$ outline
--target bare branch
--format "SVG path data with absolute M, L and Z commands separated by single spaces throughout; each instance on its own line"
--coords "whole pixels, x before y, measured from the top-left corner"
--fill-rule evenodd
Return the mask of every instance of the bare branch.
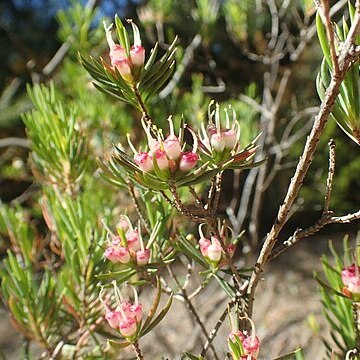
M 330 13 L 330 7 L 329 0 L 322 0 L 323 8 L 323 18 L 325 27 L 330 45 L 330 51 L 334 74 L 336 76 L 338 76 L 339 72 L 339 66 L 337 57 L 336 53 L 335 44 L 334 30 L 331 22 Z
M 8 137 L 6 138 L 0 139 L 0 148 L 14 146 L 21 147 L 29 149 L 30 148 L 30 144 L 29 140 L 22 138 L 12 137 Z
M 323 213 L 325 214 L 329 212 L 329 209 L 331 197 L 332 188 L 334 172 L 335 172 L 335 146 L 336 148 L 335 142 L 332 138 L 329 142 L 329 166 L 327 180 L 326 185 L 326 189 L 324 207 Z
M 306 174 L 312 162 L 312 159 L 330 113 L 332 109 L 339 91 L 340 86 L 346 74 L 350 64 L 354 59 L 354 38 L 359 31 L 360 23 L 360 11 L 356 11 L 352 25 L 339 57 L 339 76 L 333 77 L 327 90 L 318 115 L 315 120 L 313 127 L 305 145 L 303 153 L 300 159 L 294 175 L 290 183 L 287 194 L 283 203 L 280 207 L 277 217 L 273 226 L 265 241 L 257 261 L 255 265 L 255 269 L 251 277 L 247 293 L 249 297 L 249 302 L 248 315 L 251 316 L 255 290 L 260 278 L 264 267 L 268 260 L 279 234 L 286 222 L 293 203 L 297 197 Z

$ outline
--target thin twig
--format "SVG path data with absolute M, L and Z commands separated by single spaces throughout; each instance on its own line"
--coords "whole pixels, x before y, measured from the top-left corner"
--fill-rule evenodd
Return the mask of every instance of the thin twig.
M 342 216 L 332 216 L 332 213 L 329 211 L 323 214 L 321 218 L 313 225 L 305 229 L 299 229 L 295 231 L 293 235 L 286 240 L 283 244 L 274 250 L 269 257 L 268 261 L 272 260 L 297 243 L 301 240 L 313 235 L 319 231 L 327 225 L 332 224 L 342 224 L 349 223 L 356 220 L 360 219 L 360 209 L 359 211 Z
M 136 196 L 134 187 L 131 183 L 127 183 L 130 196 L 133 202 L 138 215 L 145 228 L 146 232 L 149 234 L 151 233 L 150 226 L 146 218 L 142 212 L 142 210 L 138 200 Z
M 138 343 L 137 341 L 133 343 L 132 342 L 132 347 L 136 355 L 137 360 L 142 360 L 144 359 L 140 348 Z
M 324 205 L 323 214 L 328 213 L 330 205 L 331 196 L 333 180 L 334 175 L 335 171 L 335 159 L 336 161 L 335 154 L 335 149 L 336 145 L 334 140 L 332 139 L 328 142 L 329 148 L 329 166 L 327 180 L 326 185 L 326 189 Z
M 210 340 L 209 336 L 204 324 L 201 320 L 199 315 L 193 305 L 188 296 L 186 289 L 182 286 L 180 284 L 176 276 L 169 265 L 167 267 L 170 275 L 176 284 L 178 288 L 181 292 L 181 294 L 185 301 L 189 310 L 194 317 L 194 318 L 196 322 L 200 327 L 207 341 L 209 342 Z M 213 345 L 210 342 L 210 346 L 214 355 L 215 359 L 219 360 L 219 358 Z
M 9 137 L 1 139 L 0 140 L 0 148 L 14 146 L 21 147 L 29 149 L 30 147 L 30 143 L 28 139 L 13 137 Z
M 209 340 L 208 341 L 204 346 L 201 353 L 201 356 L 205 357 L 205 355 L 207 351 L 211 345 L 219 330 L 221 326 L 226 318 L 228 314 L 228 312 L 237 302 L 236 298 L 234 301 L 229 302 L 226 308 L 223 312 L 208 336 Z
M 152 127 L 152 121 L 147 109 L 139 91 L 136 85 L 134 85 L 133 88 L 133 90 L 139 105 L 142 112 L 142 114 L 145 119 L 147 123 L 147 125 Z
M 191 61 L 192 61 L 194 53 L 201 43 L 203 37 L 197 33 L 191 42 L 185 50 L 184 55 L 181 62 L 177 67 L 177 69 L 172 77 L 170 81 L 166 86 L 159 94 L 159 99 L 163 99 L 169 95 L 174 89 L 180 80 L 184 72 Z

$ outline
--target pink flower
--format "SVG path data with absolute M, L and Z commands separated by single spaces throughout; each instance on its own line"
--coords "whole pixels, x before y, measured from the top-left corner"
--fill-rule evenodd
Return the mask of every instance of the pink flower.
M 112 262 L 116 263 L 119 262 L 123 264 L 126 264 L 130 262 L 131 258 L 128 250 L 124 247 L 118 246 L 113 246 L 113 245 L 105 249 L 105 257 Z
M 135 335 L 137 331 L 137 323 L 135 319 L 130 317 L 120 321 L 119 328 L 121 335 L 127 338 L 127 337 L 131 337 Z
M 126 81 L 131 82 L 133 81 L 133 78 L 131 70 L 131 64 L 128 58 L 123 58 L 125 59 L 119 59 L 115 60 L 113 64 L 118 70 L 120 74 Z
M 128 249 L 135 252 L 139 250 L 140 250 L 141 246 L 140 238 L 139 235 L 138 230 L 128 230 L 126 233 L 126 237 L 128 244 Z
M 260 342 L 258 337 L 254 335 L 250 335 L 245 331 L 236 330 L 231 333 L 228 338 L 228 342 L 230 341 L 238 348 L 240 355 L 240 360 L 247 360 L 251 358 L 252 360 L 256 360 L 259 354 Z M 238 343 L 240 341 L 242 347 L 242 351 Z M 232 352 L 234 358 L 239 359 Z M 230 347 L 231 353 L 233 348 Z M 234 336 L 237 335 L 238 339 Z
M 115 310 L 116 311 L 112 311 L 110 308 L 106 307 L 106 311 L 105 318 L 109 324 L 112 328 L 118 328 L 121 320 L 122 318 L 121 313 Z
M 181 147 L 179 139 L 174 135 L 169 135 L 164 142 L 164 149 L 169 159 L 177 161 L 181 155 Z
M 188 172 L 195 167 L 199 159 L 199 155 L 193 152 L 186 152 L 184 153 L 183 153 L 180 160 L 179 167 L 180 171 L 184 172 Z
M 126 216 L 122 216 L 116 226 L 117 228 L 121 228 L 125 233 L 129 228 L 129 221 L 127 217 Z
M 132 304 L 133 303 L 127 301 L 123 301 L 121 304 L 121 308 L 122 310 L 125 314 L 127 318 L 132 318 L 139 322 L 142 320 L 142 304 L 138 303 Z
M 218 132 L 210 136 L 210 142 L 212 149 L 219 153 L 221 153 L 224 149 L 226 144 L 224 135 L 220 132 Z
M 139 68 L 143 66 L 144 65 L 145 57 L 145 50 L 142 46 L 136 45 L 135 45 L 131 47 L 130 52 L 131 61 L 134 66 Z
M 208 257 L 208 249 L 211 244 L 211 241 L 209 239 L 205 238 L 201 238 L 199 241 L 200 250 L 202 254 L 204 257 Z
M 211 246 L 210 244 L 207 250 L 209 259 L 214 262 L 218 262 L 221 260 L 222 254 L 222 248 L 219 241 L 216 237 L 211 237 Z
M 120 236 L 114 236 L 112 239 L 111 245 L 112 244 L 114 246 L 122 245 L 121 244 L 122 241 Z
M 105 257 L 112 262 L 117 262 L 117 258 L 115 254 L 115 247 L 111 246 L 107 248 L 106 247 L 105 253 Z
M 349 286 L 347 285 L 349 284 L 351 279 L 355 276 L 356 276 L 355 265 L 356 264 L 353 264 L 347 268 L 344 268 L 343 272 L 342 270 L 342 280 L 345 286 Z M 360 267 L 358 267 L 359 271 L 360 274 Z
M 137 265 L 142 266 L 147 264 L 149 260 L 150 256 L 150 251 L 149 249 L 145 249 L 143 250 L 138 250 L 136 253 L 136 257 Z
M 168 159 L 164 150 L 159 149 L 155 151 L 155 154 L 156 162 L 160 170 L 165 170 L 169 168 L 169 163 Z
M 225 148 L 230 150 L 233 149 L 238 140 L 238 135 L 236 131 L 232 129 L 231 129 L 223 132 L 223 136 L 225 141 Z
M 129 309 L 130 315 L 132 317 L 138 322 L 140 322 L 142 319 L 142 304 L 138 304 L 131 305 Z
M 234 332 L 233 332 L 229 335 L 229 339 L 233 342 L 237 341 L 236 340 L 235 335 L 239 338 L 242 343 L 244 341 L 246 337 L 243 333 L 242 331 L 238 330 Z
M 359 296 L 360 294 L 360 267 L 356 266 L 357 265 L 353 264 L 352 265 L 342 271 L 342 280 L 345 286 L 346 287 L 342 290 L 347 294 L 350 292 L 351 295 Z
M 142 170 L 146 172 L 151 172 L 153 169 L 153 163 L 152 156 L 147 152 L 139 152 L 141 153 L 138 153 L 134 156 L 134 160 L 136 163 L 140 168 Z
M 258 337 L 256 336 L 249 336 L 244 340 L 243 341 L 243 345 L 244 349 L 247 353 L 247 355 L 251 355 L 255 357 L 256 358 L 258 357 L 259 351 L 260 342 Z
M 127 59 L 126 53 L 124 47 L 121 46 L 121 45 L 113 43 L 110 48 L 109 57 L 110 55 L 111 64 L 115 67 L 117 62 L 122 60 Z

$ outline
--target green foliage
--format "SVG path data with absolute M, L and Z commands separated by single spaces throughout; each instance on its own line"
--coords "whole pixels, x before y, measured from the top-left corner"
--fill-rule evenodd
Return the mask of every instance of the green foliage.
M 340 92 L 335 102 L 331 115 L 332 119 L 336 121 L 342 130 L 354 141 L 360 145 L 360 103 L 359 88 L 360 84 L 359 69 L 359 65 L 356 60 L 352 65 L 340 87 Z M 322 101 L 325 96 L 325 90 L 329 87 L 331 78 L 331 71 L 333 68 L 330 52 L 330 46 L 326 34 L 325 28 L 319 14 L 318 13 L 316 21 L 318 35 L 320 43 L 324 56 L 320 71 L 317 78 L 317 91 Z M 349 33 L 349 27 L 344 18 L 342 28 L 336 25 L 336 33 L 339 40 L 338 49 Z M 349 1 L 349 10 L 351 22 L 352 22 L 355 10 Z
M 49 88 L 42 85 L 36 86 L 32 89 L 28 86 L 28 93 L 35 107 L 33 111 L 24 114 L 23 120 L 27 127 L 33 150 L 32 161 L 34 165 L 33 171 L 41 178 L 47 178 L 47 181 L 58 184 L 62 184 L 64 191 L 71 193 L 75 190 L 72 187 L 74 183 L 78 182 L 84 174 L 86 166 L 86 162 L 84 158 L 86 146 L 85 141 L 85 136 L 78 130 L 76 122 L 76 110 L 64 109 L 63 105 L 56 99 L 55 88 L 52 82 Z
M 169 79 L 174 69 L 174 56 L 176 49 L 177 38 L 175 38 L 172 43 L 161 58 L 156 61 L 158 50 L 157 43 L 150 52 L 149 58 L 134 80 L 135 82 L 126 80 L 116 67 L 112 68 L 105 62 L 101 58 L 101 63 L 90 56 L 90 62 L 82 56 L 80 58 L 83 65 L 95 81 L 94 84 L 97 89 L 121 101 L 132 105 L 136 107 L 142 112 L 144 111 L 144 106 L 154 95 L 158 93 Z M 127 54 L 129 57 L 129 37 L 127 32 L 120 20 L 116 18 L 116 25 L 118 37 L 120 42 L 125 48 Z M 133 30 L 137 28 L 133 23 Z
M 341 273 L 344 267 L 343 261 L 331 244 L 329 246 L 334 260 L 332 265 L 327 257 L 323 255 L 321 260 L 322 264 L 323 273 L 326 279 L 326 282 L 320 279 L 318 275 L 314 275 L 320 285 L 320 291 L 324 314 L 326 319 L 330 325 L 331 329 L 330 335 L 333 343 L 323 340 L 329 355 L 336 349 L 339 359 L 343 359 L 348 351 L 355 348 L 356 337 L 354 320 L 352 310 L 353 301 L 342 294 L 341 291 L 344 286 L 341 277 Z M 344 247 L 343 251 L 348 263 L 350 262 L 348 242 L 348 238 L 344 237 Z
M 57 20 L 60 26 L 58 35 L 63 42 L 68 42 L 71 44 L 71 48 L 76 54 L 76 51 L 90 51 L 92 47 L 97 46 L 101 40 L 103 34 L 102 29 L 94 26 L 94 18 L 97 14 L 97 10 L 92 9 L 88 6 L 85 7 L 76 1 L 72 1 L 72 6 L 66 10 L 60 10 L 57 15 Z

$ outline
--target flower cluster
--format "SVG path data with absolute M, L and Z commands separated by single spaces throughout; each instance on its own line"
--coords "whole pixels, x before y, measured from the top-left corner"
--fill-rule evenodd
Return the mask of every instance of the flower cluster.
M 133 286 L 134 298 L 134 302 L 125 301 L 120 291 L 117 287 L 114 281 L 114 292 L 116 300 L 116 307 L 112 308 L 104 302 L 103 297 L 102 299 L 103 290 L 101 290 L 100 295 L 100 300 L 103 304 L 105 309 L 105 318 L 110 326 L 115 329 L 118 329 L 123 337 L 130 341 L 135 338 L 140 328 L 142 320 L 143 310 L 142 311 L 143 306 L 140 302 L 139 304 L 138 295 L 134 287 Z
M 253 334 L 249 335 L 246 331 L 242 331 L 238 330 L 231 333 L 228 338 L 228 341 L 230 352 L 234 360 L 256 360 L 259 354 L 260 342 L 258 337 Z
M 149 151 L 137 152 L 128 138 L 129 143 L 134 153 L 134 161 L 142 171 L 150 173 L 155 171 L 163 177 L 168 178 L 181 174 L 187 173 L 195 167 L 199 159 L 197 152 L 197 140 L 195 135 L 194 138 L 194 143 L 192 151 L 183 151 L 184 145 L 181 138 L 175 135 L 173 122 L 171 117 L 169 117 L 170 133 L 164 140 L 160 131 L 157 132 L 157 138 L 154 138 L 149 127 L 143 121 L 143 127 L 147 135 Z
M 240 127 L 238 122 L 236 119 L 236 113 L 229 105 L 229 109 L 225 109 L 226 124 L 224 129 L 222 128 L 220 114 L 219 104 L 216 104 L 215 108 L 212 112 L 211 108 L 215 101 L 211 101 L 209 105 L 208 115 L 209 121 L 206 129 L 204 123 L 199 134 L 200 142 L 200 147 L 204 154 L 212 158 L 214 162 L 219 163 L 228 159 L 230 155 L 234 155 L 239 149 Z M 232 115 L 232 119 L 230 122 L 230 117 L 228 111 L 231 111 Z
M 242 331 L 238 329 L 238 320 L 236 314 L 229 312 L 229 317 L 232 330 L 228 338 L 228 344 L 230 352 L 234 360 L 255 360 L 258 358 L 260 347 L 260 341 L 255 332 L 255 326 L 250 318 L 240 318 L 240 319 L 249 321 L 251 325 L 251 334 L 246 331 Z
M 131 84 L 138 79 L 145 60 L 145 49 L 141 45 L 141 40 L 138 28 L 130 19 L 129 21 L 133 27 L 134 39 L 134 43 L 129 50 L 125 44 L 116 44 L 112 37 L 111 29 L 113 25 L 112 23 L 108 28 L 104 22 L 104 25 L 106 33 L 106 37 L 110 50 L 109 54 L 112 67 L 117 69 L 124 80 Z
M 345 296 L 352 298 L 356 300 L 360 300 L 360 267 L 354 264 L 351 265 L 351 266 L 344 268 L 341 275 L 342 277 L 342 281 L 344 285 L 342 292 Z
M 118 235 L 116 235 L 104 224 L 108 231 L 108 245 L 105 251 L 105 257 L 112 262 L 124 264 L 135 264 L 139 266 L 145 266 L 149 261 L 151 253 L 150 250 L 144 247 L 144 243 L 141 234 L 141 228 L 133 228 L 133 227 L 128 217 L 122 215 L 120 225 L 117 227 Z
M 218 236 L 211 236 L 210 239 L 205 237 L 203 233 L 202 228 L 204 224 L 199 225 L 199 231 L 200 237 L 199 244 L 200 250 L 206 261 L 214 268 L 225 266 L 227 264 L 227 260 L 220 242 Z M 221 232 L 220 230 L 220 235 L 225 245 L 229 255 L 231 257 L 233 256 L 236 250 L 236 244 L 233 242 L 229 242 L 223 234 L 223 228 Z

